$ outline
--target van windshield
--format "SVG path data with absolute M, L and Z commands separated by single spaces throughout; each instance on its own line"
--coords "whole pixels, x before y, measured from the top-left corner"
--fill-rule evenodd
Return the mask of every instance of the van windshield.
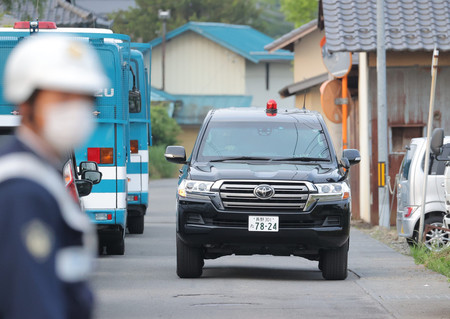
M 413 158 L 415 152 L 417 148 L 417 145 L 415 144 L 411 144 L 404 157 L 401 168 L 401 176 L 404 180 L 408 180 L 409 178 L 409 174 L 411 162 Z
M 206 131 L 199 149 L 197 161 L 218 161 L 225 159 L 241 158 L 270 160 L 283 159 L 290 160 L 303 159 L 311 161 L 330 161 L 331 157 L 328 143 L 325 135 L 320 123 L 314 124 L 310 123 L 282 122 L 210 122 Z

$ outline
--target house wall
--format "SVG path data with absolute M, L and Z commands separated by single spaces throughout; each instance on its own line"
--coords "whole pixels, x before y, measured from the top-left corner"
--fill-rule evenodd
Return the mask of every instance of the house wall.
M 325 31 L 315 30 L 295 43 L 294 48 L 295 55 L 294 56 L 294 82 L 299 82 L 328 72 L 327 71 L 322 60 L 322 55 L 320 45 L 320 41 L 325 35 Z
M 296 95 L 296 108 L 302 108 L 305 100 L 305 105 L 306 109 L 314 111 L 321 113 L 324 119 L 329 131 L 335 150 L 340 158 L 342 151 L 342 125 L 334 123 L 327 119 L 325 115 L 322 111 L 320 89 L 320 85 L 311 88 L 304 94 Z
M 241 95 L 245 94 L 245 59 L 233 52 L 193 32 L 189 31 L 168 41 L 166 45 L 165 72 L 165 90 L 172 94 L 185 94 L 218 95 L 226 94 L 231 95 Z M 162 82 L 162 69 L 161 64 L 162 54 L 162 46 L 160 45 L 153 48 L 152 57 L 152 85 L 157 88 L 161 88 Z
M 247 60 L 246 63 L 246 95 L 253 95 L 252 106 L 264 107 L 269 99 L 275 99 L 280 107 L 295 107 L 295 95 L 287 98 L 281 99 L 278 92 L 280 88 L 290 84 L 293 82 L 293 69 L 291 61 L 281 62 L 261 62 L 257 64 Z M 268 67 L 269 80 L 267 89 L 266 75 L 267 77 L 267 63 Z
M 411 138 L 424 136 L 427 124 L 431 82 L 430 66 L 432 52 L 425 53 L 421 52 L 396 53 L 388 52 L 387 57 L 387 91 L 389 166 L 389 174 L 391 181 L 391 186 L 394 187 L 395 176 L 398 172 L 405 152 L 404 146 L 408 144 Z M 378 220 L 378 195 L 377 176 L 378 148 L 377 115 L 377 93 L 376 64 L 373 66 L 373 53 L 369 62 L 372 66 L 369 71 L 369 101 L 371 112 L 371 188 L 372 201 L 371 210 L 371 221 L 375 224 Z M 450 123 L 450 109 L 448 105 L 450 94 L 448 87 L 450 80 L 450 61 L 449 56 L 446 52 L 439 61 L 435 102 L 435 107 L 433 119 L 433 128 L 438 127 L 446 128 Z M 395 226 L 396 198 L 391 195 L 389 201 L 394 204 L 391 207 L 391 224 Z

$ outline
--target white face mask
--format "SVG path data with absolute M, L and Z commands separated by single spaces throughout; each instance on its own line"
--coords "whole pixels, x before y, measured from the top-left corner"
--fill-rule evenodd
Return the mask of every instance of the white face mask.
M 76 148 L 81 146 L 88 139 L 95 128 L 95 124 L 92 113 L 92 103 L 86 100 L 72 100 L 74 101 L 63 102 L 55 104 L 47 114 L 45 114 L 44 120 L 45 124 L 43 130 L 43 137 L 59 154 L 63 154 Z

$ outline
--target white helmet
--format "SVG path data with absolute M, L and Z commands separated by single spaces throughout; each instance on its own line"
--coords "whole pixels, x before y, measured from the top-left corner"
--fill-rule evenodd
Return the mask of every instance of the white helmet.
M 6 99 L 15 104 L 19 104 L 27 101 L 36 89 L 43 89 L 91 95 L 108 86 L 109 81 L 104 73 L 97 54 L 88 44 L 63 35 L 50 35 L 46 34 L 31 36 L 20 43 L 12 51 L 6 63 L 4 79 L 4 95 Z

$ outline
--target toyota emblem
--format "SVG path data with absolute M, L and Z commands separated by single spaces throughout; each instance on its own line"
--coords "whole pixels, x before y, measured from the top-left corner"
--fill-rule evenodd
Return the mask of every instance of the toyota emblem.
M 274 188 L 269 185 L 265 184 L 263 184 L 256 187 L 255 187 L 254 191 L 254 195 L 260 199 L 268 199 L 272 198 L 275 194 L 275 192 Z

